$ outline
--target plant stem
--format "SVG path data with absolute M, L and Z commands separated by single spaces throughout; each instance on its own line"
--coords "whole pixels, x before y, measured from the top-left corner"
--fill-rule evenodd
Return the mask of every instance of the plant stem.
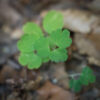
M 62 79 L 70 77 L 68 78 L 74 78 L 81 75 L 81 73 L 75 73 L 77 74 L 66 75 L 62 77 L 60 77 L 57 81 L 61 80 Z
M 69 75 L 69 77 L 73 78 L 81 75 L 81 73 L 77 73 Z

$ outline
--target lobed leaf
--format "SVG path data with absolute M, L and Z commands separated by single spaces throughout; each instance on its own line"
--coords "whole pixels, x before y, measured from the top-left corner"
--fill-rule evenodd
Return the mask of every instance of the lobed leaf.
M 62 30 L 57 30 L 55 31 L 50 35 L 50 39 L 52 44 L 54 43 L 56 45 L 61 48 L 66 48 L 70 46 L 72 42 L 72 39 L 68 36 L 70 36 L 70 34 L 68 30 L 64 30 L 62 33 Z
M 49 42 L 47 38 L 43 37 L 42 37 L 37 41 L 36 42 L 34 46 L 36 51 L 37 51 L 37 55 L 44 59 L 44 58 L 48 58 L 50 53 Z
M 50 60 L 56 62 L 61 62 L 66 61 L 68 57 L 66 49 L 58 49 L 60 48 L 56 49 L 52 51 L 51 50 L 50 56 Z
M 96 76 L 92 75 L 91 75 L 90 79 L 90 83 L 94 83 L 96 80 Z
M 63 25 L 64 25 L 63 21 L 63 17 L 61 13 L 55 11 L 52 11 L 48 12 L 46 16 L 44 18 L 43 22 L 43 26 L 46 32 L 48 32 L 50 34 L 54 31 L 58 29 L 62 29 Z
M 85 74 L 93 74 L 93 70 L 87 66 L 83 69 L 82 73 Z
M 72 79 L 69 81 L 70 88 L 72 88 L 74 92 L 79 92 L 81 89 L 81 84 L 80 80 L 76 80 Z
M 20 64 L 25 65 L 23 66 L 28 65 L 28 68 L 31 69 L 35 69 L 39 68 L 42 62 L 41 58 L 37 56 L 37 55 L 32 52 L 30 53 L 21 53 L 20 58 L 19 56 L 19 60 Z
M 80 80 L 83 85 L 89 85 L 89 77 L 91 76 L 84 76 L 84 75 L 83 73 L 80 77 Z
M 40 68 L 40 67 L 42 63 L 42 59 L 38 56 L 35 54 L 31 57 L 30 56 L 31 59 L 28 65 L 28 68 L 31 69 L 36 69 Z
M 34 34 L 35 38 L 40 38 L 38 37 L 43 36 L 43 34 L 39 26 L 36 24 L 32 22 L 30 22 L 26 23 L 23 27 L 23 29 L 24 33 L 29 34 Z
M 69 31 L 67 30 L 62 31 L 63 24 L 63 17 L 61 13 L 54 11 L 50 11 L 44 18 L 43 22 L 43 26 L 46 32 L 48 32 L 50 35 L 48 37 L 44 37 L 44 36 L 39 26 L 38 25 L 31 22 L 26 23 L 23 28 L 24 33 L 25 33 L 18 42 L 18 48 L 21 52 L 19 59 L 19 62 L 24 66 L 28 66 L 29 69 L 35 69 L 39 68 L 42 63 L 44 62 L 48 62 L 49 60 L 57 62 L 61 61 L 66 61 L 68 57 L 67 53 L 66 48 L 70 46 L 72 42 Z
M 19 57 L 19 61 L 21 65 L 26 66 L 30 60 L 30 57 L 32 53 L 21 53 Z
M 43 63 L 47 63 L 50 59 L 49 57 L 47 58 L 43 58 L 42 61 Z
M 89 83 L 94 83 L 96 81 L 96 77 L 93 75 L 93 71 L 88 67 L 85 67 L 82 72 L 79 78 L 80 79 L 74 80 L 75 79 L 70 80 L 69 85 L 70 85 L 70 89 L 71 87 L 75 92 L 79 92 L 81 88 L 81 85 L 89 85 Z
M 80 77 L 81 83 L 84 85 L 89 85 L 87 84 L 91 83 L 95 82 L 96 78 L 93 73 L 93 72 L 89 67 L 85 67 L 82 72 L 81 76 Z
M 25 34 L 20 38 L 22 39 L 18 41 L 17 45 L 18 49 L 22 52 L 32 52 L 34 49 L 34 44 L 36 39 L 33 34 Z

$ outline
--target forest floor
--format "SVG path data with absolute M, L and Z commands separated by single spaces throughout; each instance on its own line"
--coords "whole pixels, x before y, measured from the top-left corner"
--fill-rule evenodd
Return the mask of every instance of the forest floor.
M 0 100 L 100 100 L 100 0 L 32 0 L 0 0 Z M 29 70 L 25 67 L 23 67 L 19 64 L 18 60 L 19 52 L 16 45 L 22 34 L 23 34 L 22 29 L 23 24 L 29 21 L 32 21 L 38 24 L 42 27 L 42 20 L 45 14 L 52 9 L 54 9 L 60 11 L 64 16 L 64 28 L 69 30 L 71 33 L 71 37 L 73 41 L 73 42 L 70 48 L 68 48 L 68 53 L 69 57 L 67 61 L 63 63 L 56 63 L 50 62 L 42 65 L 40 69 L 36 70 Z M 96 82 L 93 84 L 88 85 L 90 86 L 83 86 L 81 91 L 78 93 L 73 92 L 69 87 L 69 75 L 80 73 L 85 66 L 88 66 L 92 68 L 96 77 Z

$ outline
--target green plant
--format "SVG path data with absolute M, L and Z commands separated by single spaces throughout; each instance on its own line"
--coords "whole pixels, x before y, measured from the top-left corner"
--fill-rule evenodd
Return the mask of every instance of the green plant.
M 72 39 L 70 37 L 70 32 L 67 30 L 66 29 L 62 30 L 64 24 L 63 19 L 63 17 L 61 13 L 54 11 L 49 11 L 45 17 L 44 16 L 43 22 L 43 26 L 44 30 L 49 34 L 45 36 L 42 31 L 38 25 L 33 23 L 34 22 L 29 22 L 24 25 L 23 30 L 24 34 L 18 42 L 18 48 L 20 51 L 21 52 L 19 57 L 19 61 L 21 65 L 29 67 L 27 68 L 29 69 L 38 69 L 41 65 L 41 64 L 49 61 L 50 60 L 56 62 L 61 62 L 66 61 L 68 57 L 66 48 L 67 48 L 71 45 L 72 41 Z
M 67 48 L 71 45 L 72 41 L 72 39 L 70 37 L 70 32 L 68 30 L 64 29 L 64 30 L 62 29 L 64 24 L 63 21 L 63 17 L 61 13 L 54 11 L 49 11 L 45 17 L 44 16 L 43 22 L 43 26 L 44 30 L 49 34 L 45 35 L 44 35 L 42 31 L 38 25 L 32 22 L 29 22 L 24 25 L 23 30 L 24 34 L 18 42 L 18 48 L 20 51 L 21 52 L 19 57 L 19 61 L 21 65 L 29 67 L 27 68 L 29 69 L 36 69 L 40 68 L 41 64 L 50 61 L 50 60 L 54 62 L 63 62 L 67 60 L 68 56 L 66 48 Z M 94 76 L 92 71 L 89 67 L 85 67 L 87 68 L 84 68 L 82 73 L 79 79 L 75 80 L 74 79 L 70 80 L 70 88 L 74 88 L 72 89 L 76 92 L 80 91 L 82 85 L 89 85 L 87 84 L 95 82 L 95 76 Z
M 81 90 L 82 85 L 86 85 L 86 86 L 90 84 L 90 83 L 94 83 L 96 80 L 95 74 L 94 76 L 92 69 L 91 71 L 91 68 L 87 67 L 85 67 L 80 75 L 81 76 L 77 79 L 74 79 L 74 77 L 71 79 L 69 83 L 71 89 L 72 87 L 73 91 L 78 92 Z

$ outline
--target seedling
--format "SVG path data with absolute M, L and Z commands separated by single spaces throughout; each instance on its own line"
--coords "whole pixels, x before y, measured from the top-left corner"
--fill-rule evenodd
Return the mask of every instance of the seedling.
M 51 61 L 58 62 L 63 62 L 67 60 L 68 56 L 66 48 L 67 48 L 71 45 L 72 41 L 72 39 L 70 37 L 70 32 L 67 30 L 62 30 L 64 24 L 63 19 L 63 17 L 61 13 L 55 11 L 51 11 L 44 17 L 43 22 L 43 27 L 44 29 L 48 35 L 45 36 L 42 31 L 38 25 L 32 22 L 29 22 L 24 25 L 23 30 L 24 34 L 18 42 L 18 49 L 19 49 L 21 53 L 19 57 L 19 61 L 21 65 L 29 67 L 27 68 L 30 69 L 36 69 L 40 68 L 41 64 L 47 62 L 51 60 Z
M 26 23 L 23 27 L 23 30 L 24 34 L 18 42 L 18 48 L 20 52 L 21 52 L 19 57 L 19 61 L 22 66 L 27 66 L 29 70 L 30 69 L 38 69 L 43 64 L 41 63 L 45 63 L 49 61 L 58 62 L 63 62 L 67 60 L 68 56 L 67 52 L 67 48 L 71 45 L 72 41 L 72 39 L 70 37 L 70 32 L 68 30 L 64 29 L 64 30 L 62 29 L 64 25 L 63 17 L 61 13 L 54 11 L 49 11 L 45 17 L 44 16 L 43 23 L 43 27 L 47 35 L 44 35 L 42 31 L 38 25 L 32 22 L 30 22 Z M 87 68 L 86 70 L 85 68 L 81 75 L 79 79 L 77 80 L 72 79 L 70 82 L 70 87 L 74 89 L 75 91 L 79 91 L 81 89 L 81 85 L 88 85 L 88 83 L 91 83 L 95 81 L 95 78 L 92 73 L 91 69 Z M 84 83 L 83 81 L 84 79 Z
M 81 73 L 79 78 L 78 79 L 74 79 L 74 78 L 73 76 L 69 83 L 70 85 L 70 89 L 71 87 L 74 92 L 79 92 L 81 90 L 82 86 L 83 85 L 87 86 L 88 85 L 91 83 L 94 83 L 96 80 L 96 78 L 94 74 L 93 73 L 92 69 L 87 66 L 88 67 L 85 67 L 82 71 L 82 73 Z

